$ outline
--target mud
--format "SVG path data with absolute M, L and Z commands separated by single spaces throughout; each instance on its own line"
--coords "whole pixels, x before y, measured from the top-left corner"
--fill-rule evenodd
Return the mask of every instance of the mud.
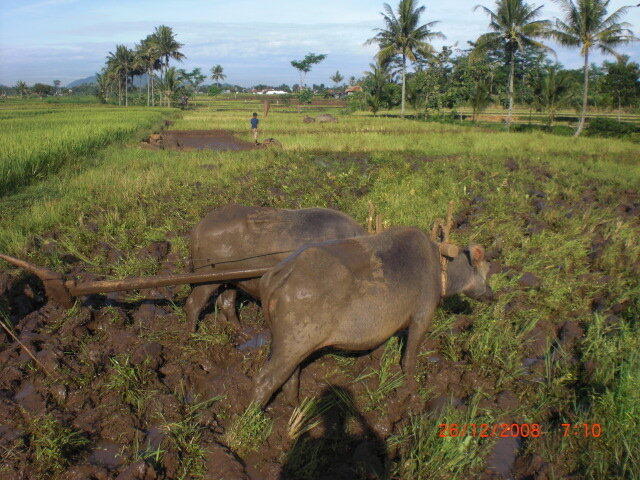
M 225 130 L 165 130 L 160 133 L 153 134 L 141 143 L 142 148 L 154 149 L 188 151 L 199 150 L 232 151 L 247 150 L 281 146 L 275 139 L 269 139 L 257 144 L 253 142 L 245 141 L 236 137 L 233 132 Z

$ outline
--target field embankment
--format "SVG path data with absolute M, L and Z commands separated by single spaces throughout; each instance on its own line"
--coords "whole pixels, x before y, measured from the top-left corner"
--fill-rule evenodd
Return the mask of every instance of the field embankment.
M 281 208 L 320 206 L 340 209 L 364 224 L 372 203 L 387 225 L 414 225 L 426 230 L 455 201 L 453 240 L 460 245 L 483 244 L 492 263 L 490 281 L 497 299 L 489 304 L 456 298 L 442 304 L 419 355 L 419 396 L 408 400 L 401 395 L 403 378 L 398 364 L 404 339 L 401 334 L 367 355 L 332 352 L 309 361 L 301 372 L 301 398 L 315 399 L 296 411 L 277 395 L 266 415 L 248 407 L 252 380 L 268 355 L 268 331 L 256 302 L 241 297 L 240 328 L 220 318 L 212 305 L 196 333 L 188 331 L 182 308 L 188 287 L 92 296 L 65 312 L 45 303 L 37 281 L 14 270 L 0 273 L 0 311 L 13 331 L 53 375 L 47 376 L 11 337 L 0 332 L 0 426 L 1 471 L 29 477 L 108 478 L 140 472 L 140 478 L 196 478 L 203 475 L 250 479 L 386 478 L 412 479 L 493 478 L 542 479 L 565 478 L 634 478 L 640 470 L 640 326 L 640 168 L 637 145 L 619 140 L 563 137 L 536 133 L 487 132 L 474 128 L 398 119 L 338 115 L 338 123 L 302 123 L 303 114 L 276 112 L 262 119 L 262 137 L 277 137 L 283 150 L 219 151 L 145 150 L 136 145 L 108 147 L 100 151 L 101 162 L 58 181 L 46 179 L 0 199 L 0 250 L 86 279 L 184 271 L 188 262 L 187 233 L 209 209 L 232 202 Z M 259 103 L 237 102 L 224 111 L 202 108 L 187 112 L 171 129 L 225 129 L 250 142 L 248 119 Z M 481 435 L 481 429 L 458 436 L 439 425 L 501 424 L 539 425 L 541 435 Z M 599 437 L 583 435 L 581 424 L 602 426 Z M 566 437 L 563 423 L 580 426 Z

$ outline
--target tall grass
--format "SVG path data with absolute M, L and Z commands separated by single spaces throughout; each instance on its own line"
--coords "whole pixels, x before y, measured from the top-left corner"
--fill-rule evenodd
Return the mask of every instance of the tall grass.
M 169 109 L 155 109 L 151 110 L 139 108 L 119 109 L 104 107 L 92 107 L 84 108 L 65 107 L 61 108 L 38 108 L 18 110 L 5 110 L 0 113 L 0 128 L 2 132 L 0 139 L 0 196 L 10 193 L 19 187 L 43 178 L 56 171 L 64 164 L 74 165 L 80 163 L 84 156 L 108 144 L 128 139 L 137 130 L 150 128 L 168 115 Z

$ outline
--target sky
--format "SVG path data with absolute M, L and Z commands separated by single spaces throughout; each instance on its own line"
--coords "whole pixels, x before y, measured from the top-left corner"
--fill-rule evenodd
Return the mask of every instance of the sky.
M 337 69 L 347 78 L 352 75 L 360 76 L 368 67 L 377 48 L 372 45 L 365 46 L 364 42 L 374 34 L 373 29 L 382 26 L 380 13 L 383 1 L 374 0 L 126 0 L 0 0 L 0 84 L 13 85 L 17 81 L 52 83 L 57 78 L 64 85 L 74 80 L 90 76 L 100 70 L 108 53 L 119 43 L 132 47 L 161 23 L 172 27 L 187 59 L 178 65 L 189 70 L 199 66 L 206 74 L 214 64 L 222 64 L 229 83 L 247 86 L 259 84 L 293 84 L 299 81 L 298 73 L 290 65 L 290 60 L 302 58 L 308 52 L 328 54 L 327 59 L 311 71 L 306 82 L 331 84 L 329 78 Z M 434 42 L 434 46 L 457 45 L 460 49 L 487 29 L 487 16 L 472 8 L 478 3 L 492 8 L 493 0 L 432 0 L 419 2 L 428 7 L 422 21 L 440 21 L 436 28 L 447 36 L 447 40 Z M 558 61 L 571 69 L 582 65 L 577 51 L 557 47 Z M 640 8 L 633 8 L 625 19 L 633 25 L 634 34 L 640 36 Z M 561 14 L 553 2 L 533 0 L 534 4 L 544 3 L 543 15 L 548 19 Z M 618 49 L 636 61 L 640 61 L 640 42 Z M 612 10 L 628 3 L 623 0 L 610 0 Z M 593 60 L 599 63 L 604 57 L 595 53 Z

